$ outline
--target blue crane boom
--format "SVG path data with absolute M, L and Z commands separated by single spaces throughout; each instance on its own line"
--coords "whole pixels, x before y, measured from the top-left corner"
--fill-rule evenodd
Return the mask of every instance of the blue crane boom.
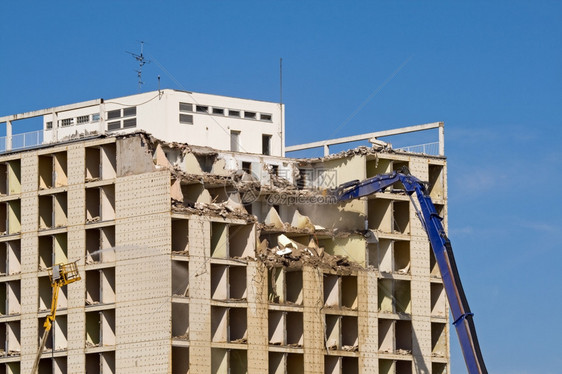
M 400 171 L 387 174 L 381 174 L 363 181 L 353 181 L 342 184 L 334 192 L 340 202 L 370 195 L 384 190 L 395 183 L 400 182 L 404 185 L 405 191 L 410 197 L 415 193 L 419 204 L 419 209 L 415 205 L 417 214 L 425 229 L 434 252 L 436 261 L 439 267 L 453 318 L 453 324 L 456 329 L 467 368 L 470 374 L 483 374 L 487 373 L 483 358 L 478 341 L 472 313 L 470 309 L 464 292 L 455 261 L 451 244 L 442 225 L 442 219 L 438 214 L 423 182 L 411 175 L 406 168 Z

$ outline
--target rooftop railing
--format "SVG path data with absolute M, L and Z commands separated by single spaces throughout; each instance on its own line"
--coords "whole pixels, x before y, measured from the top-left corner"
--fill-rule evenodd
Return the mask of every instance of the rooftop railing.
M 439 154 L 439 142 L 431 142 L 433 143 L 428 143 L 424 144 L 408 146 L 403 147 L 395 148 L 395 150 L 400 151 L 411 153 L 419 153 L 429 155 L 438 156 Z
M 0 137 L 0 153 L 4 153 L 10 151 L 27 149 L 32 148 L 39 146 L 43 144 L 43 137 L 44 133 L 42 129 L 37 131 L 35 131 L 17 134 L 13 134 L 12 136 L 8 136 Z M 6 145 L 11 144 L 10 150 Z
M 330 147 L 333 146 L 348 143 L 371 140 L 371 141 L 378 140 L 381 138 L 398 135 L 435 129 L 438 129 L 438 134 L 437 151 L 433 150 L 432 146 L 428 146 L 435 143 L 428 143 L 428 145 L 423 145 L 399 148 L 407 152 L 422 153 L 441 156 L 444 156 L 444 122 L 435 122 L 419 125 L 411 126 L 395 129 L 381 131 L 358 135 L 320 141 L 298 145 L 286 146 L 285 151 L 286 153 L 317 148 L 323 148 L 324 156 L 330 155 Z

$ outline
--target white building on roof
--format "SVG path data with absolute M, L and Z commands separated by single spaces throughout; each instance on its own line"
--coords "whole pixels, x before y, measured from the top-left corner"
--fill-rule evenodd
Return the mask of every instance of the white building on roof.
M 284 105 L 277 103 L 166 89 L 106 100 L 100 99 L 22 114 L 27 118 L 43 116 L 43 133 L 36 145 L 55 143 L 72 138 L 109 133 L 128 133 L 143 130 L 164 141 L 206 146 L 221 150 L 280 156 L 284 155 Z M 15 144 L 5 144 L 5 150 L 27 148 L 25 144 L 21 147 Z M 11 122 L 20 119 L 19 118 L 4 118 L 8 125 L 8 138 L 11 134 Z

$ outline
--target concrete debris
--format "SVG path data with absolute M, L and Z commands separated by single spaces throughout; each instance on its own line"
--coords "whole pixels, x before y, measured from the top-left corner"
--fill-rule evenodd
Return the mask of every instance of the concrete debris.
M 298 243 L 295 242 L 290 239 L 286 236 L 282 234 L 280 235 L 279 235 L 277 239 L 279 244 L 281 244 L 283 247 L 298 248 Z
M 291 226 L 301 229 L 305 229 L 309 230 L 313 233 L 315 231 L 315 227 L 312 223 L 309 217 L 301 214 L 298 210 L 295 210 L 291 224 Z
M 196 184 L 204 184 L 208 186 L 234 186 L 231 176 L 226 176 L 207 174 L 200 175 L 192 174 L 186 174 L 185 172 L 175 169 L 174 168 L 173 177 L 180 179 L 183 185 Z
M 379 140 L 375 138 L 373 138 L 369 139 L 369 141 L 372 145 L 372 149 L 378 152 L 384 151 L 388 151 L 392 149 L 392 144 Z
M 294 183 L 293 183 L 286 179 L 272 173 L 270 175 L 270 185 L 272 188 L 276 188 L 286 190 L 297 190 L 297 188 Z
M 358 345 L 352 345 L 354 346 L 347 345 L 343 345 L 342 348 L 343 351 L 356 352 L 360 351 Z
M 301 267 L 305 264 L 346 273 L 362 268 L 356 261 L 362 261 L 359 257 L 355 259 L 344 251 L 334 251 L 334 239 L 350 238 L 357 234 L 363 235 L 369 243 L 378 243 L 377 233 L 371 231 L 357 232 L 350 229 L 337 230 L 347 225 L 340 223 L 331 224 L 314 207 L 304 206 L 295 209 L 296 202 L 319 197 L 319 191 L 312 188 L 315 178 L 302 171 L 316 168 L 324 161 L 327 168 L 334 168 L 335 159 L 351 159 L 355 156 L 377 155 L 382 152 L 394 152 L 389 144 L 374 140 L 372 148 L 362 147 L 315 159 L 296 159 L 269 164 L 260 154 L 247 158 L 243 169 L 239 160 L 227 151 L 217 151 L 211 148 L 163 142 L 144 134 L 140 145 L 131 141 L 121 146 L 143 148 L 152 155 L 153 167 L 170 170 L 170 193 L 173 212 L 241 220 L 247 223 L 256 223 L 258 235 L 273 236 L 273 245 L 262 239 L 256 251 L 262 261 L 268 266 L 280 266 Z M 255 201 L 260 201 L 268 210 L 260 211 L 255 207 L 258 217 L 248 213 L 247 206 Z M 270 205 L 289 206 L 283 213 L 290 217 L 289 222 L 284 222 L 277 207 L 263 204 L 265 199 Z M 310 235 L 303 244 L 292 239 L 296 234 Z M 133 159 L 129 161 L 123 174 L 138 167 Z M 407 265 L 396 273 L 409 275 L 410 269 Z M 279 197 L 281 202 L 271 203 L 269 197 Z M 319 220 L 321 224 L 316 224 L 313 219 Z M 323 244 L 318 244 L 319 235 Z M 344 240 L 338 243 L 349 244 Z
M 287 347 L 294 348 L 302 348 L 303 346 L 302 344 L 294 343 L 290 344 L 287 344 Z
M 371 229 L 367 230 L 364 236 L 366 238 L 366 242 L 369 244 L 376 244 L 380 241 L 378 239 L 377 232 L 374 230 L 369 230 Z
M 302 268 L 303 265 L 310 265 L 314 267 L 330 270 L 334 270 L 342 274 L 350 274 L 354 271 L 361 269 L 361 265 L 350 261 L 347 257 L 338 255 L 333 255 L 326 253 L 324 249 L 316 244 L 305 246 L 292 240 L 285 235 L 282 234 L 277 236 L 277 241 L 278 245 L 273 248 L 269 248 L 269 244 L 266 239 L 262 241 L 256 250 L 256 255 L 266 266 L 271 267 L 284 266 L 292 268 Z
M 172 183 L 171 185 L 170 192 L 171 198 L 175 200 L 181 201 L 185 200 L 181 189 L 181 183 L 179 179 L 175 179 Z
M 397 273 L 400 274 L 409 274 L 410 270 L 410 263 L 408 263 L 406 267 L 403 268 L 398 270 Z
M 284 230 L 284 224 L 281 219 L 277 211 L 274 207 L 270 207 L 270 208 L 266 216 L 264 221 L 266 226 L 280 230 Z
M 313 233 L 319 231 L 326 231 L 327 229 L 322 226 L 313 224 L 309 217 L 301 214 L 297 209 L 294 213 L 290 224 L 282 221 L 276 209 L 272 207 L 269 210 L 261 227 L 264 231 L 282 231 L 300 233 Z
M 172 210 L 175 212 L 184 212 L 192 214 L 218 217 L 240 219 L 244 220 L 249 223 L 252 223 L 256 221 L 256 217 L 247 213 L 245 210 L 240 210 L 236 207 L 230 204 L 228 201 L 220 203 L 205 203 L 199 202 L 184 204 L 183 201 L 172 200 Z
M 280 249 L 275 252 L 277 255 L 281 256 L 285 255 L 290 254 L 292 253 L 292 249 L 288 248 L 282 248 L 284 249 Z
M 157 144 L 155 151 L 155 161 L 156 165 L 160 166 L 165 168 L 172 169 L 172 166 L 163 150 L 161 145 Z

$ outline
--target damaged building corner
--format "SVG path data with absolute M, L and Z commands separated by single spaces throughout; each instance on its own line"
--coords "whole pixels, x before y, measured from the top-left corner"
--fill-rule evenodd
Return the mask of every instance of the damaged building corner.
M 407 168 L 426 184 L 440 216 L 447 218 L 446 159 L 442 155 L 411 148 L 395 149 L 376 138 L 388 132 L 366 134 L 372 145 L 314 158 L 284 157 L 296 147 L 283 147 L 280 135 L 283 126 L 279 104 L 163 89 L 164 101 L 148 100 L 160 93 L 145 93 L 115 100 L 124 106 L 96 101 L 29 113 L 44 117 L 44 143 L 29 149 L 8 149 L 0 155 L 0 215 L 0 330 L 5 338 L 0 344 L 0 365 L 7 373 L 30 372 L 52 295 L 47 270 L 59 263 L 76 262 L 82 279 L 60 290 L 59 311 L 40 362 L 40 373 L 122 372 L 187 374 L 192 373 L 311 373 L 315 374 L 380 373 L 449 373 L 449 312 L 442 281 L 426 236 L 401 183 L 368 197 L 339 203 L 329 191 L 341 184 Z M 328 148 L 340 140 L 307 144 Z M 216 131 L 219 126 L 235 128 L 233 132 Z M 17 116 L 0 118 L 14 124 Z M 437 127 L 421 124 L 420 129 Z

